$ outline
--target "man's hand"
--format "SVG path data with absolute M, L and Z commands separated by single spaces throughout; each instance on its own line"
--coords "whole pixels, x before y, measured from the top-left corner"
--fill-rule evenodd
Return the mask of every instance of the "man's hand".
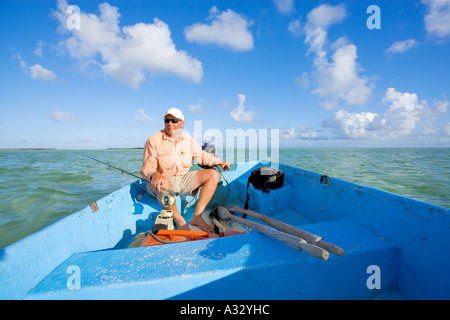
M 158 172 L 154 172 L 151 178 L 151 183 L 152 185 L 158 192 L 162 192 L 161 187 L 165 187 L 166 189 L 170 189 L 171 186 L 169 180 L 164 176 Z
M 230 169 L 230 164 L 226 161 L 221 161 L 223 162 L 219 164 L 224 171 L 226 171 Z

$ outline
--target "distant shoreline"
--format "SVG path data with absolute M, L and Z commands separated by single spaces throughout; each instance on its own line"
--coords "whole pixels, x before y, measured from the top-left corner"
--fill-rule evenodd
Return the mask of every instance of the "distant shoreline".
M 112 148 L 92 149 L 70 149 L 50 148 L 0 148 L 0 151 L 62 151 L 81 150 L 128 150 L 145 149 L 142 147 L 137 147 L 133 148 Z
M 450 148 L 445 146 L 432 146 L 426 147 L 423 146 L 419 147 L 279 147 L 279 150 L 296 149 L 356 149 L 446 149 Z M 145 147 L 125 147 L 127 148 L 120 147 L 112 148 L 87 149 L 79 148 L 68 149 L 60 148 L 0 148 L 0 151 L 60 151 L 83 150 L 91 150 L 95 151 L 102 150 L 143 150 Z M 254 150 L 259 150 L 260 148 L 237 148 L 237 149 Z M 268 148 L 261 148 L 263 150 Z

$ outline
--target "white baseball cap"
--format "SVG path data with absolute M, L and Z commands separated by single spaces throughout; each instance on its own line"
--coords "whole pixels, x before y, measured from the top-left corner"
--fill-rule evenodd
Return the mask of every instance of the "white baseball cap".
M 165 113 L 163 117 L 165 118 L 168 114 L 169 114 L 180 120 L 184 121 L 184 116 L 182 112 L 182 111 L 177 108 L 169 108 Z

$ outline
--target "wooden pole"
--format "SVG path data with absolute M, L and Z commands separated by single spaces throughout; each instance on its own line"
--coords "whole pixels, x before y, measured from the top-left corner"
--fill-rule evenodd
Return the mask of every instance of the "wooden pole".
M 234 216 L 224 207 L 218 207 L 218 217 L 221 219 L 232 219 L 238 222 L 251 228 L 259 231 L 297 250 L 305 252 L 317 258 L 324 260 L 328 259 L 329 255 L 328 251 L 315 245 L 307 243 L 305 240 L 287 233 L 269 227 L 258 223 Z
M 238 212 L 246 214 L 272 226 L 277 229 L 287 233 L 303 239 L 308 243 L 315 245 L 324 249 L 332 253 L 341 257 L 345 255 L 345 250 L 333 244 L 324 241 L 322 237 L 318 236 L 306 231 L 267 216 L 254 211 L 241 208 L 236 205 L 231 204 L 224 207 L 230 211 Z

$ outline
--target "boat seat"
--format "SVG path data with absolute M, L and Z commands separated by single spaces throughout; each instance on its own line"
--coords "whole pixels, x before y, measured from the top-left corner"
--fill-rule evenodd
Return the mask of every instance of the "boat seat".
M 395 286 L 394 282 L 396 266 L 399 250 L 395 245 L 351 220 L 338 220 L 302 226 L 303 229 L 324 237 L 326 241 L 333 243 L 343 248 L 347 252 L 343 258 L 331 254 L 327 261 L 317 259 L 303 252 L 298 251 L 256 231 L 244 235 L 158 246 L 79 253 L 73 255 L 56 268 L 26 295 L 26 299 L 227 299 L 274 299 L 316 299 L 371 299 L 390 293 Z M 371 274 L 367 272 L 374 265 L 380 269 L 380 289 L 368 288 L 367 283 Z M 74 276 L 78 276 L 79 286 L 74 288 L 70 284 Z M 79 275 L 75 275 L 73 270 L 78 270 Z

